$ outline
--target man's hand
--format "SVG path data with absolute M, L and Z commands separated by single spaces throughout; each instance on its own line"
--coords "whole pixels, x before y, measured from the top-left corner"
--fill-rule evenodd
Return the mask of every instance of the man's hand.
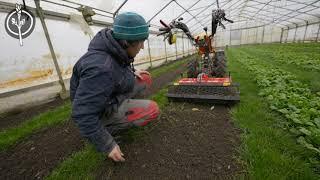
M 133 73 L 140 79 L 142 79 L 141 74 L 146 74 L 150 75 L 151 74 L 147 71 L 143 70 L 137 70 Z
M 123 157 L 124 155 L 121 151 L 119 146 L 117 144 L 108 155 L 108 157 L 112 159 L 113 161 L 118 162 L 124 162 L 125 160 Z

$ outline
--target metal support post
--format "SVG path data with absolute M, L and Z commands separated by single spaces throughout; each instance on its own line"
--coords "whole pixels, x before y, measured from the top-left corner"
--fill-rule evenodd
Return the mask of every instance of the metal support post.
M 67 97 L 67 92 L 63 79 L 61 72 L 56 56 L 49 34 L 45 21 L 42 9 L 40 6 L 40 0 L 35 0 L 36 10 L 37 14 L 39 17 L 45 34 L 50 51 L 55 67 L 57 74 L 59 78 L 59 82 L 62 88 L 62 90 L 60 94 L 60 97 L 64 99 Z
M 296 27 L 293 41 L 294 43 L 296 39 L 296 34 L 298 26 L 296 23 Z
M 118 8 L 114 13 L 113 16 L 113 20 L 115 17 L 123 6 L 127 3 L 128 0 L 125 0 Z
M 214 45 L 215 43 L 214 47 L 217 47 L 217 40 L 218 42 L 217 37 L 216 35 L 214 38 Z
M 283 33 L 284 29 L 282 27 L 281 29 L 281 34 L 280 39 L 280 43 L 282 43 Z
M 247 44 L 249 44 L 250 40 L 249 35 L 248 31 L 249 33 L 248 29 L 246 29 L 244 35 L 245 38 L 243 38 L 244 40 L 244 42 L 241 42 L 246 45 Z
M 320 29 L 320 23 L 319 25 L 316 39 L 316 42 L 318 42 L 319 35 Z
M 309 24 L 307 20 L 306 22 L 306 26 L 303 39 L 303 44 L 305 41 L 305 40 L 307 29 Z
M 255 29 L 257 29 L 256 32 L 256 39 L 255 43 L 258 44 L 258 28 Z
M 261 43 L 262 45 L 264 41 L 264 36 L 265 26 L 263 26 L 262 36 Z
M 242 30 L 240 30 L 240 45 L 241 47 L 242 35 Z
M 183 55 L 182 55 L 184 58 L 184 34 L 182 34 L 182 45 Z
M 149 57 L 150 67 L 152 67 L 152 63 L 151 54 L 150 46 L 149 37 L 147 40 L 148 47 L 148 51 Z
M 187 43 L 188 41 L 187 46 L 188 50 L 187 51 L 189 57 L 190 50 L 189 47 L 190 49 L 190 40 L 188 39 Z
M 245 44 L 250 44 L 249 31 L 249 29 L 246 29 L 246 40 Z
M 270 34 L 271 38 L 271 42 L 270 40 L 271 44 L 273 41 L 272 42 L 273 30 L 273 25 L 271 28 L 271 36 Z
M 165 53 L 165 57 L 166 61 L 165 60 L 166 64 L 168 61 L 167 50 L 166 45 L 166 41 L 162 41 L 164 42 Z
M 177 46 L 177 41 L 175 44 L 176 57 L 176 61 L 178 59 Z
M 289 27 L 287 30 L 287 34 L 285 42 L 286 44 L 288 39 L 289 33 L 289 29 L 290 31 Z
M 154 15 L 154 16 L 150 18 L 147 22 L 148 23 L 149 23 L 160 13 L 168 6 L 175 0 L 171 0 L 171 1 L 167 3 L 164 7 L 155 14 Z
M 242 39 L 244 39 L 244 43 L 242 44 L 248 44 L 248 30 L 247 32 L 248 28 L 247 30 L 248 26 L 248 21 L 246 21 L 246 27 L 244 35 L 246 37 Z M 243 32 L 243 29 L 242 30 Z M 242 36 L 242 33 L 241 34 Z
M 232 31 L 230 27 L 230 33 L 229 42 L 229 46 L 231 46 L 231 31 Z

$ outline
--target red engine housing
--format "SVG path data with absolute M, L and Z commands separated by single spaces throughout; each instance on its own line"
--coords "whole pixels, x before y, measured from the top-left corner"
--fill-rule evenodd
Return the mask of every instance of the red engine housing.
M 223 86 L 229 86 L 231 83 L 232 82 L 231 77 L 221 78 L 215 78 L 209 77 L 206 75 L 202 75 L 202 77 L 194 78 L 183 78 L 178 81 L 179 84 L 184 85 L 200 85 L 198 84 L 206 85 Z

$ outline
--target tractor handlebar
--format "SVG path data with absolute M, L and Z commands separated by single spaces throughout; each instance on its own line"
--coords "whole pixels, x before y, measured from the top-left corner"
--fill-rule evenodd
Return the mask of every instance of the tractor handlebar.
M 225 15 L 226 15 L 224 10 L 220 9 L 216 9 L 218 10 L 213 10 L 212 13 L 212 35 L 213 37 L 216 32 L 217 26 L 222 26 L 223 29 L 225 29 L 225 27 L 223 23 L 222 22 L 223 20 L 229 22 L 229 23 L 233 23 L 234 21 L 231 20 L 226 18 Z
M 185 23 L 184 23 L 180 21 L 184 19 L 182 18 L 180 18 L 176 21 L 175 19 L 170 22 L 169 25 L 164 22 L 165 21 L 160 20 L 160 22 L 164 27 L 159 28 L 160 33 L 158 34 L 157 35 L 157 36 L 164 35 L 166 35 L 165 36 L 164 40 L 171 36 L 172 34 L 171 30 L 174 29 L 179 29 L 183 31 L 187 36 L 190 40 L 194 41 L 194 39 L 191 34 L 189 30 L 189 29 Z

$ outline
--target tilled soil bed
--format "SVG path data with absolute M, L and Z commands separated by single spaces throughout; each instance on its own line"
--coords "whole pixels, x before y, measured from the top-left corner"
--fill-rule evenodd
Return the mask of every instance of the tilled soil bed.
M 139 136 L 129 143 L 121 145 L 122 150 L 125 154 L 126 162 L 116 164 L 112 163 L 108 160 L 105 161 L 103 166 L 98 170 L 96 179 L 193 179 L 230 179 L 242 174 L 242 168 L 236 157 L 238 157 L 237 149 L 240 145 L 240 130 L 234 127 L 229 112 L 229 108 L 225 106 L 217 106 L 212 110 L 210 105 L 204 105 L 185 103 L 172 103 L 162 111 L 161 117 L 142 132 L 144 136 Z
M 75 151 L 79 150 L 83 148 L 84 142 L 81 138 L 79 133 L 77 129 L 72 121 L 68 121 L 61 125 L 43 130 L 29 137 L 29 138 L 13 147 L 7 151 L 0 153 L 0 179 L 41 179 L 45 176 L 49 174 L 57 164 L 61 162 Z
M 0 179 L 42 179 L 46 176 L 65 159 L 73 153 L 82 149 L 84 145 L 84 141 L 82 140 L 78 131 L 78 130 L 73 122 L 69 120 L 63 124 L 45 129 L 37 132 L 4 152 L 0 152 Z M 186 68 L 186 66 L 180 66 L 177 70 L 165 73 L 153 80 L 153 85 L 149 91 L 144 95 L 147 96 L 155 93 L 170 82 L 176 79 Z M 38 109 L 28 109 L 30 116 L 39 113 Z M 23 122 L 23 116 L 21 115 L 14 116 L 19 118 L 19 122 Z M 9 117 L 13 120 L 13 115 Z M 29 117 L 28 115 L 24 114 L 25 117 Z

